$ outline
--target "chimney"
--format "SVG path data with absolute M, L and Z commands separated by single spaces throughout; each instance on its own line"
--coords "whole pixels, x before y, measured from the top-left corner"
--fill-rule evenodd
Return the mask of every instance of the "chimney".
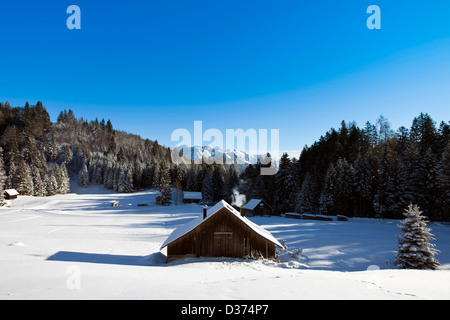
M 243 217 L 245 217 L 244 206 L 241 206 L 240 209 L 240 215 Z
M 203 207 L 203 218 L 204 220 L 207 216 L 207 206 Z

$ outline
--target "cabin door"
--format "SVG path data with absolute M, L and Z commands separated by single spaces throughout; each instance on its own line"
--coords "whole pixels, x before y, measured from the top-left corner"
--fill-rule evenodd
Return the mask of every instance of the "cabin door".
M 215 256 L 222 257 L 232 257 L 233 255 L 233 233 L 231 232 L 215 232 L 214 235 L 214 250 Z

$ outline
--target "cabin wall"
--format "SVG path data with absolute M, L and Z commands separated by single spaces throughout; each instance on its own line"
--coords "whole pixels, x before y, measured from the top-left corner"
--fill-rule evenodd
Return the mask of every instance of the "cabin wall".
M 229 257 L 242 258 L 253 250 L 259 250 L 265 258 L 273 259 L 275 256 L 275 245 L 257 233 L 246 225 L 237 217 L 225 208 L 223 208 L 195 229 L 168 245 L 167 249 L 168 257 L 168 261 L 184 257 Z
M 200 203 L 201 201 L 201 199 L 183 199 L 183 201 L 185 204 L 196 203 Z
M 253 209 L 247 209 L 243 208 L 245 216 L 257 216 L 272 215 L 273 213 L 273 211 L 271 207 L 263 200 Z

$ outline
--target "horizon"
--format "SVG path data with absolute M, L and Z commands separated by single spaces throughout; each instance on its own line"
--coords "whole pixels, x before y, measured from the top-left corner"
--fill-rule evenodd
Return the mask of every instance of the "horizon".
M 371 16 L 365 12 L 372 2 L 351 0 L 344 5 L 331 0 L 315 4 L 287 1 L 210 2 L 199 0 L 166 2 L 162 1 L 99 4 L 78 0 L 74 3 L 81 8 L 81 30 L 69 30 L 65 22 L 70 16 L 65 10 L 73 3 L 68 1 L 31 3 L 24 1 L 0 4 L 4 18 L 0 23 L 0 31 L 9 48 L 1 52 L 0 101 L 9 101 L 13 107 L 42 101 L 54 123 L 60 111 L 72 109 L 76 117 L 92 120 L 101 118 L 110 119 L 115 129 L 138 135 L 145 139 L 156 140 L 163 146 L 174 148 L 171 133 L 178 128 L 191 130 L 195 121 L 202 120 L 205 129 L 214 128 L 224 132 L 228 129 L 280 129 L 280 152 L 300 153 L 305 145 L 311 145 L 332 128 L 339 129 L 341 121 L 355 122 L 361 129 L 367 121 L 374 123 L 381 114 L 388 119 L 394 131 L 403 126 L 409 128 L 414 118 L 422 112 L 430 115 L 437 123 L 449 121 L 450 51 L 450 37 L 446 14 L 450 9 L 448 1 L 422 3 L 375 1 L 381 9 L 381 30 L 369 30 L 365 21 Z

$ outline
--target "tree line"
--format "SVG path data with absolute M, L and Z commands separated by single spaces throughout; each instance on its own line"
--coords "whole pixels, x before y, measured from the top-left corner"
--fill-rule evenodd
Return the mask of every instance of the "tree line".
M 352 123 L 342 122 L 339 130 L 331 129 L 311 146 L 305 146 L 299 158 L 290 159 L 287 154 L 282 155 L 279 165 L 279 171 L 274 177 L 265 177 L 257 175 L 257 166 L 248 166 L 242 178 L 247 182 L 242 190 L 249 197 L 260 197 L 269 201 L 278 212 L 293 212 L 332 215 L 341 214 L 353 217 L 402 218 L 402 212 L 411 202 L 420 206 L 426 216 L 431 220 L 450 220 L 450 124 L 442 121 L 438 127 L 429 115 L 422 113 L 414 119 L 410 128 L 401 127 L 396 131 L 392 130 L 388 121 L 381 115 L 375 124 L 367 122 L 363 129 Z

